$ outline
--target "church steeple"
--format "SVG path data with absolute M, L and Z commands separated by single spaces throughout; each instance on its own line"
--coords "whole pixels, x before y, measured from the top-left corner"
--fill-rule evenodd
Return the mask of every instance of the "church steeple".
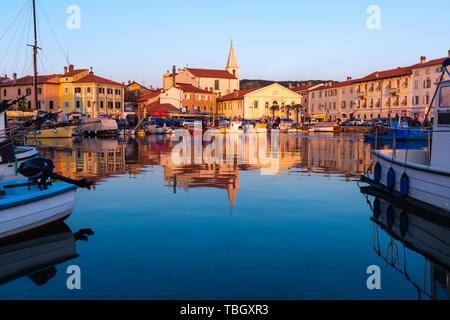
M 225 69 L 232 74 L 236 76 L 235 77 L 239 79 L 239 68 L 237 60 L 235 54 L 233 45 L 231 42 L 229 54 L 226 67 Z

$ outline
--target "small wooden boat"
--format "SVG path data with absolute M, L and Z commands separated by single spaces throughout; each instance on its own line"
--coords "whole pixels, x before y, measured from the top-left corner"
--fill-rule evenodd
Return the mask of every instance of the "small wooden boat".
M 34 137 L 38 139 L 43 139 L 70 138 L 72 137 L 73 131 L 76 127 L 74 126 L 67 126 L 63 127 L 58 127 L 33 131 L 27 135 L 33 137 Z
M 383 127 L 375 128 L 380 131 L 376 133 L 368 133 L 364 135 L 365 139 L 368 141 L 381 141 L 379 142 L 393 141 L 394 137 L 396 141 L 426 141 L 432 138 L 432 135 L 428 136 L 428 132 L 424 131 L 419 128 L 410 128 L 406 119 L 402 119 L 398 119 L 392 120 L 392 126 L 390 129 L 386 129 Z

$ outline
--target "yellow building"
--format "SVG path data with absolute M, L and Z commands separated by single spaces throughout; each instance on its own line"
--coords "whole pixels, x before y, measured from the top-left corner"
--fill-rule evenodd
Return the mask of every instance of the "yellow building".
M 90 117 L 107 116 L 122 117 L 124 110 L 124 85 L 95 75 L 92 70 L 84 69 L 75 70 L 73 65 L 64 68 L 64 74 L 59 77 L 60 88 L 59 89 L 60 105 L 58 109 L 64 113 L 78 112 L 86 114 Z
M 266 86 L 266 87 L 242 90 L 237 90 L 218 99 L 217 104 L 218 113 L 224 114 L 227 117 L 239 117 L 247 119 L 259 119 L 263 117 L 268 118 L 276 117 L 285 118 L 296 119 L 296 112 L 289 107 L 302 104 L 302 96 L 295 92 L 276 83 Z

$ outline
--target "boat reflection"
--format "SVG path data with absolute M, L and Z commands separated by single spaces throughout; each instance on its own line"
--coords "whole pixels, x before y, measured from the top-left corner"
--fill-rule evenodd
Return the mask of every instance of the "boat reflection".
M 64 223 L 61 222 L 48 227 L 34 231 L 23 236 L 0 242 L 0 285 L 1 285 L 26 276 L 38 286 L 46 284 L 49 280 L 55 276 L 57 271 L 56 265 L 60 264 L 78 257 L 76 246 L 76 240 L 88 241 L 88 237 L 94 234 L 91 229 L 83 229 L 75 233 Z
M 374 223 L 373 242 L 373 248 L 376 254 L 391 267 L 405 276 L 405 277 L 417 291 L 419 299 L 425 298 L 436 299 L 450 299 L 450 218 L 434 215 L 423 208 L 414 207 L 409 204 L 398 202 L 393 203 L 388 201 L 387 197 L 380 194 L 370 187 L 362 187 L 361 192 L 366 195 L 367 201 L 373 214 L 370 220 Z M 407 264 L 408 256 L 412 255 L 411 251 L 419 254 L 425 258 L 423 270 L 423 279 L 414 278 L 408 271 Z

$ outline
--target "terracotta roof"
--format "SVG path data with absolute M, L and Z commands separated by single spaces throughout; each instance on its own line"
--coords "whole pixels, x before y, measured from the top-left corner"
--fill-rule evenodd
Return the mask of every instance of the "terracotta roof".
M 357 79 L 353 80 L 347 81 L 333 83 L 332 85 L 328 86 L 324 85 L 317 88 L 312 89 L 311 91 L 325 90 L 330 89 L 341 87 L 348 85 L 350 85 L 354 84 L 354 83 L 359 81 L 361 79 Z
M 77 74 L 82 72 L 89 71 L 89 69 L 76 69 L 78 70 L 73 70 L 66 73 L 60 76 L 63 77 L 71 77 Z
M 180 88 L 183 92 L 188 92 L 201 93 L 205 93 L 214 94 L 213 92 L 198 88 L 190 84 L 178 83 L 177 82 L 176 87 Z
M 29 85 L 33 85 L 34 81 L 34 77 L 32 76 L 25 76 L 27 77 L 18 78 L 16 81 L 12 80 L 7 81 L 3 83 L 0 83 L 0 86 L 12 86 Z M 38 76 L 37 79 L 37 83 L 40 84 L 45 84 L 43 83 L 52 84 L 59 84 L 59 82 L 55 80 L 56 81 L 52 82 L 49 80 L 55 79 L 60 75 L 54 74 L 52 75 L 46 75 Z
M 150 99 L 154 98 L 160 95 L 161 92 L 159 90 L 157 91 L 153 91 L 149 93 L 144 95 L 137 100 L 137 102 L 141 102 L 146 101 Z
M 190 68 L 186 68 L 186 70 L 187 70 L 195 76 L 197 77 L 212 78 L 237 79 L 234 75 L 225 70 L 206 69 Z
M 437 65 L 441 65 L 442 67 L 442 63 L 449 57 L 444 57 L 446 58 L 443 58 L 431 60 L 427 62 L 423 63 L 419 63 L 411 66 L 410 68 L 418 68 L 423 67 Z
M 245 95 L 249 93 L 257 90 L 262 88 L 264 87 L 259 87 L 257 88 L 248 89 L 240 90 L 236 91 L 226 95 L 218 99 L 217 101 L 221 101 L 236 100 L 243 99 Z
M 104 84 L 115 85 L 124 87 L 124 85 L 120 83 L 109 80 L 95 75 L 91 73 L 86 76 L 73 82 L 74 83 L 97 83 Z
M 353 81 L 356 83 L 360 82 L 371 81 L 388 78 L 397 77 L 412 74 L 412 71 L 410 67 L 397 67 L 399 68 L 382 71 L 377 71 L 372 73 L 365 77 L 355 80 Z
M 158 100 L 145 106 L 144 108 L 147 113 L 162 112 L 179 111 L 179 109 L 174 106 L 170 104 L 161 104 L 159 98 Z

